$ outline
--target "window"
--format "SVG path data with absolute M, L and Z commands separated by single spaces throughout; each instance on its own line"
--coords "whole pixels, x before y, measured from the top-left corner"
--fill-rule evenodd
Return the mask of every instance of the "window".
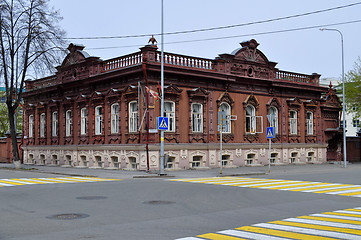
M 87 160 L 86 156 L 82 155 L 84 156 L 80 156 L 80 158 L 81 166 L 82 166 L 86 167 L 87 165 Z
M 290 111 L 290 134 L 297 134 L 297 112 L 295 111 Z
M 359 120 L 354 119 L 353 122 L 353 127 L 360 127 L 360 125 Z
M 249 165 L 250 165 L 254 164 L 255 156 L 257 156 L 253 153 L 249 154 L 247 154 L 246 164 Z
M 192 168 L 199 167 L 201 166 L 202 156 L 193 156 L 193 161 L 191 162 L 191 166 Z
M 119 168 L 119 160 L 117 156 L 112 156 L 111 159 L 111 163 L 112 163 L 114 168 Z
M 277 108 L 272 106 L 273 107 L 270 107 L 269 111 L 269 115 L 272 116 L 273 116 L 270 123 L 270 127 L 273 127 L 274 129 L 274 134 L 278 134 L 278 112 Z
M 246 133 L 256 134 L 256 122 L 255 109 L 253 105 L 248 105 L 246 108 Z
M 226 133 L 231 133 L 231 126 L 230 121 L 227 117 L 231 115 L 231 109 L 229 104 L 224 102 L 222 103 L 221 104 L 219 110 L 221 112 L 225 112 L 226 116 L 227 116 L 225 122 L 225 124 L 223 126 L 223 131 L 221 132 Z
M 203 132 L 203 124 L 202 126 L 203 118 L 203 111 L 202 104 L 194 103 L 196 104 L 192 104 L 192 131 L 195 132 Z
M 33 154 L 29 154 L 29 158 L 28 162 L 32 164 L 34 164 L 34 155 Z
M 169 169 L 173 169 L 175 166 L 175 157 L 172 157 L 168 156 L 167 160 L 166 158 L 165 168 Z
M 222 166 L 228 166 L 230 161 L 230 155 L 222 155 Z
M 59 163 L 58 156 L 56 155 L 52 155 L 51 161 L 52 163 L 52 165 L 59 165 Z
M 175 103 L 173 102 L 165 102 L 164 105 L 164 109 L 165 111 L 163 116 L 168 118 L 168 132 L 174 132 L 175 130 Z
M 67 110 L 66 113 L 66 134 L 67 138 L 69 136 L 71 136 L 72 120 L 72 112 L 71 110 Z
M 116 103 L 116 104 L 111 105 L 111 133 L 119 133 L 119 104 Z
M 45 130 L 46 118 L 45 113 L 42 113 L 40 116 L 40 137 L 43 138 L 45 137 Z
M 137 169 L 138 167 L 137 160 L 136 162 L 136 157 L 129 157 L 129 162 L 131 166 L 132 169 Z
M 340 125 L 341 123 L 340 127 L 343 128 L 343 120 L 341 120 Z M 345 128 L 347 128 L 347 120 L 345 120 Z
M 95 164 L 98 166 L 96 167 L 102 168 L 102 160 L 101 156 L 95 156 Z
M 72 162 L 71 155 L 66 155 L 65 158 L 65 165 L 67 165 L 71 166 L 72 164 Z
M 297 159 L 298 153 L 296 152 L 292 152 L 291 154 L 290 163 L 295 163 Z
M 314 152 L 308 152 L 307 158 L 307 162 L 312 162 L 314 158 Z
M 278 155 L 277 153 L 271 153 L 270 162 L 272 164 L 274 164 L 276 161 L 276 157 L 277 159 Z
M 137 132 L 138 122 L 138 109 L 137 102 L 135 101 L 129 103 L 129 132 Z
M 95 109 L 95 135 L 101 135 L 102 133 L 102 122 L 103 114 L 102 116 L 103 111 L 102 106 L 97 106 Z
M 307 135 L 313 135 L 313 113 L 311 112 L 307 112 L 306 115 L 307 132 Z
M 29 138 L 33 138 L 34 137 L 33 134 L 34 128 L 33 130 L 34 126 L 34 117 L 35 116 L 31 115 L 29 117 Z
M 88 124 L 88 112 L 87 108 L 82 108 L 81 111 L 81 115 L 80 132 L 81 130 L 80 134 L 82 135 L 86 135 L 87 134 Z
M 55 137 L 57 136 L 58 128 L 58 112 L 53 112 L 52 115 L 52 136 Z
M 46 155 L 42 154 L 40 156 L 40 164 L 45 165 L 46 165 L 46 161 L 45 156 Z

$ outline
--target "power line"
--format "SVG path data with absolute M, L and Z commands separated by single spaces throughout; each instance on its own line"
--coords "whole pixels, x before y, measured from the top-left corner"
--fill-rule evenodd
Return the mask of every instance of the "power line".
M 255 36 L 273 34 L 290 32 L 297 31 L 306 30 L 325 27 L 344 25 L 348 24 L 359 23 L 361 22 L 361 18 L 360 20 L 349 21 L 345 22 L 335 23 L 329 24 L 317 25 L 305 27 L 296 28 L 280 30 L 271 31 L 254 33 L 238 35 L 225 36 L 221 37 L 205 38 L 201 39 L 187 40 L 181 41 L 167 42 L 163 44 L 173 44 L 186 43 L 195 42 L 208 41 L 226 39 L 242 37 Z M 87 50 L 98 50 L 115 49 L 124 48 L 137 47 L 141 47 L 141 45 L 127 45 L 125 46 L 101 47 L 97 48 L 87 48 Z
M 172 35 L 192 33 L 210 31 L 226 29 L 238 27 L 242 27 L 247 26 L 278 21 L 294 18 L 306 16 L 316 14 L 322 13 L 330 11 L 337 10 L 354 6 L 359 5 L 361 4 L 361 2 L 357 2 L 355 3 L 351 3 L 351 4 L 334 7 L 310 12 L 282 17 L 271 19 L 245 23 L 230 25 L 216 27 L 199 29 L 191 30 L 180 31 L 164 33 L 163 35 Z M 113 36 L 109 36 L 87 37 L 76 37 L 66 38 L 64 39 L 73 40 L 91 40 L 108 39 L 112 39 L 133 38 L 146 37 L 152 35 L 160 36 L 159 32 L 158 34 L 143 34 L 133 35 Z

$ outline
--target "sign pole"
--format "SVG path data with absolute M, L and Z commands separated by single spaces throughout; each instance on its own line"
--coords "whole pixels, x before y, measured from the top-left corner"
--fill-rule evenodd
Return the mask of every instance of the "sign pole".
M 269 138 L 269 158 L 268 169 L 268 173 L 270 173 L 270 172 L 271 168 L 270 170 L 271 164 L 271 138 Z

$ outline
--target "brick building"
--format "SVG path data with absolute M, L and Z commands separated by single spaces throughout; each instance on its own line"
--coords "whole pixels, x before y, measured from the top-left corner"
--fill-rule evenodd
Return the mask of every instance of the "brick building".
M 272 139 L 271 164 L 308 163 L 317 163 L 340 159 L 342 132 L 339 128 L 339 118 L 340 102 L 333 90 L 319 85 L 319 74 L 308 75 L 283 71 L 276 68 L 277 63 L 269 61 L 265 55 L 258 49 L 258 44 L 254 39 L 241 43 L 241 47 L 230 54 L 221 54 L 213 60 L 170 53 L 165 53 L 165 87 L 164 91 L 165 107 L 165 115 L 169 117 L 170 130 L 165 132 L 165 153 L 169 156 L 165 168 L 178 169 L 219 167 L 220 157 L 219 147 L 220 135 L 217 129 L 217 112 L 224 111 L 228 117 L 223 130 L 223 153 L 224 167 L 268 164 L 268 142 L 266 138 L 266 126 L 274 126 L 276 138 Z M 138 169 L 159 169 L 160 135 L 156 130 L 156 117 L 160 115 L 160 101 L 148 94 L 149 90 L 157 91 L 160 79 L 160 69 L 161 55 L 156 45 L 147 45 L 135 53 L 104 61 L 97 57 L 90 56 L 83 50 L 84 46 L 70 44 L 68 48 L 69 52 L 54 76 L 27 82 L 24 97 L 24 126 L 23 147 L 25 164 L 47 164 L 80 167 Z M 270 124 L 267 119 L 267 114 L 274 114 L 275 118 Z

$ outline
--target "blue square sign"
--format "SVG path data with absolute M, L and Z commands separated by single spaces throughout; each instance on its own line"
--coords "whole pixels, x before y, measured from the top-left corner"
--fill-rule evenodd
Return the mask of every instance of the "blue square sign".
M 267 135 L 267 139 L 272 138 L 274 138 L 274 127 L 267 127 L 267 132 L 266 130 Z
M 166 117 L 157 117 L 157 126 L 158 130 L 168 130 L 169 128 L 169 119 Z

